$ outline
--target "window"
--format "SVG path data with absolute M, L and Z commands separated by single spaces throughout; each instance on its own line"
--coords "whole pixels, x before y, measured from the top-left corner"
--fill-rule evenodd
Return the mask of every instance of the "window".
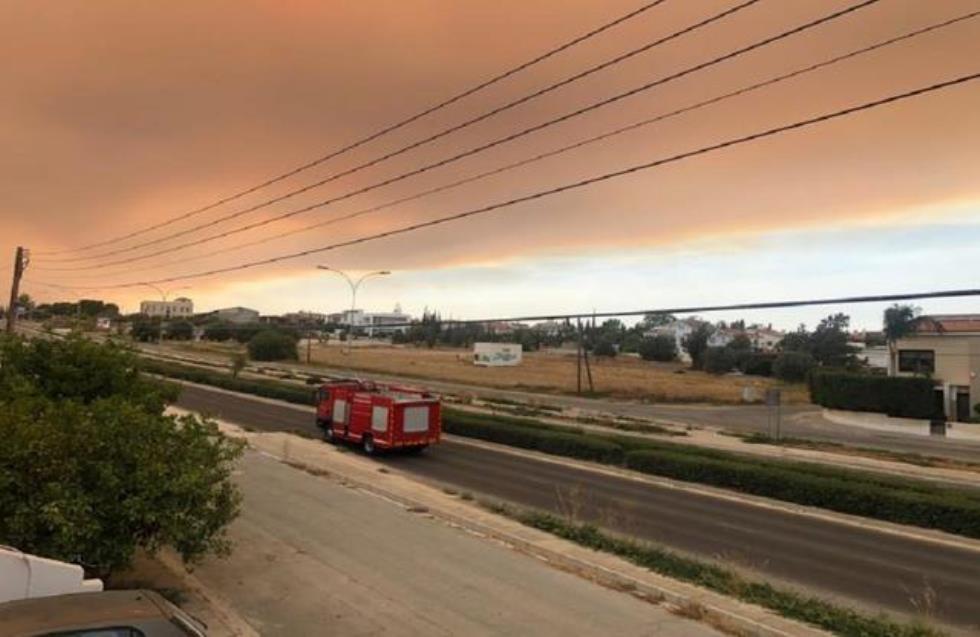
M 898 355 L 898 366 L 900 372 L 925 373 L 933 373 L 935 370 L 935 352 L 932 350 L 899 350 Z

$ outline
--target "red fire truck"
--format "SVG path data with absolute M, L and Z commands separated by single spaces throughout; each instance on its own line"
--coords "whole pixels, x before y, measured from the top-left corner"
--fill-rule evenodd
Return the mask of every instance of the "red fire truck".
M 322 385 L 317 392 L 317 407 L 316 422 L 328 442 L 351 441 L 360 444 L 366 453 L 373 454 L 380 450 L 401 449 L 418 452 L 440 440 L 441 428 L 441 414 L 439 398 L 425 391 L 401 386 L 377 384 L 369 381 L 351 380 L 335 380 Z

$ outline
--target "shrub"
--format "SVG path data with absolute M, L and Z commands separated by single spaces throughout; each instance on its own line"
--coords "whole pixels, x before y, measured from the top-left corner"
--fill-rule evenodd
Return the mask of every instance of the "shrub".
M 520 419 L 505 419 L 494 416 L 489 418 L 484 416 L 446 411 L 443 415 L 443 430 L 450 433 L 562 456 L 595 461 L 608 464 L 622 462 L 623 449 L 614 442 L 577 432 L 573 429 L 530 426 L 520 424 Z
M 131 333 L 132 338 L 140 342 L 150 342 L 159 340 L 161 335 L 161 327 L 158 321 L 147 320 L 138 320 L 132 324 Z
M 768 377 L 773 375 L 773 367 L 776 356 L 772 354 L 762 353 L 751 353 L 743 358 L 739 363 L 739 369 L 745 374 Z
M 258 333 L 249 340 L 247 345 L 249 356 L 252 360 L 263 361 L 298 360 L 296 339 L 291 335 L 273 330 L 267 330 Z
M 194 331 L 194 327 L 190 322 L 184 321 L 177 321 L 169 323 L 166 330 L 167 338 L 175 340 L 189 340 L 193 338 Z
M 203 334 L 203 339 L 211 341 L 217 341 L 221 342 L 229 340 L 233 337 L 233 332 L 231 327 L 225 323 L 212 323 L 205 326 Z
M 594 355 L 598 357 L 615 357 L 617 354 L 617 350 L 615 345 L 609 338 L 601 338 L 596 344 L 593 351 Z
M 675 361 L 678 356 L 678 352 L 675 339 L 669 336 L 663 335 L 652 337 L 646 337 L 639 344 L 638 351 L 642 359 L 663 362 Z
M 891 377 L 840 372 L 819 371 L 812 374 L 810 380 L 811 401 L 827 408 L 884 413 L 890 416 L 923 419 L 939 416 L 935 400 L 935 386 L 932 380 L 919 377 Z
M 779 379 L 790 382 L 801 382 L 805 380 L 810 372 L 814 365 L 814 359 L 808 354 L 803 352 L 793 351 L 787 351 L 778 355 L 772 364 L 772 374 Z
M 44 556 L 79 563 L 90 573 L 101 577 L 129 564 L 137 549 L 152 552 L 163 546 L 174 547 L 187 561 L 228 549 L 224 530 L 237 514 L 241 498 L 230 477 L 243 445 L 222 436 L 214 423 L 191 416 L 164 416 L 165 397 L 174 398 L 167 386 L 139 375 L 135 355 L 118 347 L 72 338 L 57 342 L 4 339 L 0 344 L 4 363 L 0 375 L 0 543 Z
M 735 367 L 736 357 L 736 353 L 728 347 L 709 347 L 704 354 L 704 371 L 714 374 L 724 374 L 730 372 Z
M 945 493 L 924 488 L 909 488 L 909 483 L 884 480 L 859 480 L 857 472 L 842 472 L 837 476 L 816 467 L 811 471 L 803 464 L 804 471 L 794 470 L 793 466 L 783 463 L 762 464 L 757 461 L 732 458 L 712 458 L 699 454 L 689 454 L 682 451 L 660 449 L 632 451 L 626 455 L 626 465 L 635 470 L 692 482 L 712 485 L 785 501 L 905 524 L 936 528 L 971 537 L 980 537 L 980 503 L 959 493 Z

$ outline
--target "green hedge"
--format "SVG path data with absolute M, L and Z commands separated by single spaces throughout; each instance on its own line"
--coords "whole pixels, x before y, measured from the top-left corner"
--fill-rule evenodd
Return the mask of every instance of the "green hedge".
M 643 450 L 627 453 L 625 466 L 638 471 L 665 476 L 686 481 L 712 485 L 770 498 L 898 523 L 938 529 L 970 537 L 980 537 L 980 502 L 965 493 L 952 490 L 942 491 L 923 484 L 916 488 L 905 488 L 908 483 L 874 479 L 866 481 L 855 480 L 855 472 L 846 472 L 839 476 L 825 475 L 829 472 L 800 472 L 783 466 L 736 459 L 712 459 L 676 451 L 658 450 Z
M 936 416 L 935 391 L 935 383 L 930 379 L 918 377 L 893 377 L 864 375 L 841 372 L 813 372 L 810 377 L 810 392 L 812 402 L 828 408 L 884 413 L 890 416 L 925 419 Z
M 452 410 L 443 414 L 443 430 L 448 433 L 485 440 L 522 448 L 536 450 L 555 455 L 595 461 L 607 464 L 620 464 L 624 459 L 624 449 L 614 442 L 576 432 L 575 430 L 565 431 L 556 426 L 552 428 L 547 426 L 520 424 L 517 419 L 498 420 L 498 416 L 492 416 L 493 422 L 487 422 L 487 417 L 477 414 L 469 414 Z
M 275 381 L 253 380 L 234 378 L 229 374 L 190 366 L 143 358 L 140 363 L 143 371 L 181 380 L 218 387 L 223 389 L 275 399 L 297 404 L 313 405 L 313 392 L 310 388 L 288 385 Z

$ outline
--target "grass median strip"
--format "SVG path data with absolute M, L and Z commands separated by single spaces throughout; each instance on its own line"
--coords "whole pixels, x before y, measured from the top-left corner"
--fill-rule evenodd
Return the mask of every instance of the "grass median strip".
M 733 598 L 769 609 L 784 617 L 807 623 L 845 637 L 936 637 L 946 634 L 921 622 L 901 623 L 885 615 L 873 616 L 811 596 L 773 586 L 765 582 L 748 579 L 732 570 L 707 562 L 681 556 L 658 546 L 613 536 L 592 525 L 573 523 L 551 514 L 538 511 L 521 509 L 497 503 L 483 503 L 487 508 L 499 514 L 503 514 L 524 524 L 598 551 L 614 554 L 630 562 L 665 576 L 694 584 Z
M 686 444 L 623 435 L 590 433 L 579 427 L 551 424 L 525 418 L 467 412 L 445 407 L 443 411 L 443 427 L 445 432 L 561 456 L 626 467 L 637 471 L 830 510 L 903 524 L 935 529 L 980 539 L 980 491 L 942 486 L 929 482 L 812 463 L 760 458 Z M 145 361 L 146 371 L 184 380 L 301 404 L 312 404 L 312 389 L 273 381 L 237 379 L 228 374 L 172 363 Z

